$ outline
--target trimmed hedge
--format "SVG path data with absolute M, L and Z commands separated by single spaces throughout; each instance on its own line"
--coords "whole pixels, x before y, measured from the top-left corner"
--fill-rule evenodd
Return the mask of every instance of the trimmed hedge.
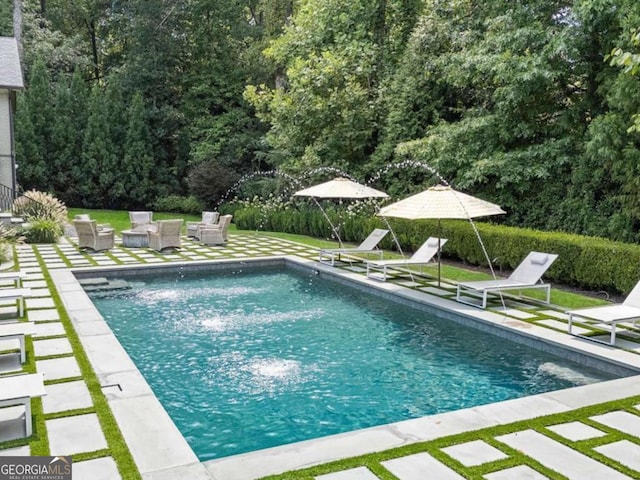
M 456 259 L 471 265 L 488 266 L 487 255 L 493 264 L 508 270 L 513 270 L 531 250 L 560 254 L 558 258 L 545 275 L 544 279 L 591 290 L 603 290 L 625 294 L 640 280 L 640 246 L 591 237 L 555 232 L 547 232 L 475 222 L 455 220 L 442 220 L 439 225 L 436 220 L 418 220 L 388 219 L 393 235 L 388 235 L 381 244 L 384 249 L 397 249 L 396 239 L 403 251 L 414 251 L 430 236 L 440 236 L 449 240 L 443 249 L 443 257 Z M 267 212 L 255 207 L 237 209 L 234 213 L 234 221 L 238 229 L 285 232 L 321 238 L 332 238 L 331 225 L 318 209 L 289 209 Z M 375 228 L 387 228 L 384 219 L 377 217 L 351 217 L 341 218 L 335 211 L 328 214 L 333 224 L 338 225 L 342 241 L 359 243 Z M 487 254 L 482 251 L 483 244 Z

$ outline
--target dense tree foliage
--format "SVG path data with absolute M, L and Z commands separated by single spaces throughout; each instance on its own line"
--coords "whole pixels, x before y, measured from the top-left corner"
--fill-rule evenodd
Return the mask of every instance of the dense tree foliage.
M 0 0 L 0 36 L 12 36 L 13 34 L 12 12 L 12 8 L 13 4 L 12 0 Z
M 253 0 L 232 3 L 227 0 L 128 0 L 120 3 L 95 0 L 25 0 L 24 5 L 24 61 L 28 88 L 18 101 L 17 140 L 20 185 L 54 192 L 70 204 L 119 208 L 143 207 L 168 194 L 195 195 L 212 207 L 231 182 L 249 172 L 276 167 L 294 174 L 317 167 L 336 167 L 361 178 L 373 178 L 392 195 L 405 195 L 437 180 L 432 170 L 455 186 L 501 204 L 510 214 L 503 220 L 514 225 L 608 236 L 617 240 L 640 241 L 640 3 L 635 0 L 493 0 L 485 2 L 466 0 Z

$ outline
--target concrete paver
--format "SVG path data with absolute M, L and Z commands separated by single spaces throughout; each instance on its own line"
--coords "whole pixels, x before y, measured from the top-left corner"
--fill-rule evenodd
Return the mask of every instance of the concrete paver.
M 378 477 L 371 472 L 368 468 L 364 467 L 359 467 L 352 469 L 346 470 L 339 472 L 323 475 L 315 477 L 316 480 L 378 480 Z
M 27 313 L 27 318 L 31 321 L 38 322 L 42 321 L 46 321 L 59 320 L 60 317 L 56 309 L 42 309 L 40 310 L 29 310 Z
M 35 332 L 33 336 L 35 338 L 52 336 L 65 335 L 66 333 L 63 324 L 60 322 L 40 322 L 35 324 Z
M 475 466 L 494 461 L 508 458 L 508 456 L 503 452 L 481 440 L 477 440 L 470 442 L 456 445 L 442 449 L 442 451 L 466 466 Z
M 122 480 L 116 464 L 112 457 L 103 457 L 95 459 L 78 462 L 73 462 L 72 467 L 73 480 Z
M 384 467 L 401 480 L 423 480 L 427 471 L 430 477 L 439 480 L 463 480 L 463 477 L 427 453 L 420 453 L 386 461 L 381 463 Z
M 54 339 L 35 340 L 33 343 L 34 353 L 36 357 L 42 357 L 66 354 L 69 354 L 73 352 L 72 346 L 67 338 L 56 338 Z
M 70 455 L 101 450 L 107 448 L 107 444 L 98 419 L 97 415 L 92 413 L 83 415 L 64 417 L 45 421 L 48 434 L 51 455 Z
M 640 474 L 640 445 L 631 442 L 627 440 L 623 440 L 594 448 L 594 450 L 634 470 Z
M 54 308 L 55 304 L 52 298 L 29 298 L 25 300 L 25 307 L 30 310 L 32 309 L 49 308 Z
M 47 385 L 46 388 L 47 395 L 42 398 L 43 410 L 45 414 L 61 412 L 71 410 L 91 407 L 93 404 L 88 388 L 83 380 Z
M 31 288 L 31 291 L 32 297 L 49 297 L 50 295 L 48 288 Z
M 41 373 L 43 373 L 45 382 L 49 380 L 53 380 L 77 377 L 81 375 L 80 368 L 74 356 L 60 358 L 41 360 L 36 360 L 36 370 Z
M 607 426 L 616 429 L 633 436 L 640 437 L 640 416 L 623 411 L 614 411 L 601 415 L 590 417 L 590 419 Z
M 28 456 L 31 454 L 30 447 L 27 445 L 23 446 L 2 450 L 0 450 L 0 456 Z
M 211 480 L 211 477 L 207 471 L 201 463 L 195 463 L 195 464 L 146 473 L 142 475 L 143 480 L 175 480 L 179 479 L 198 480 Z
M 130 450 L 135 462 L 139 469 L 141 474 L 197 463 L 197 458 L 160 403 L 153 395 L 142 395 L 144 396 L 112 400 L 109 404 Z
M 526 430 L 497 437 L 496 439 L 532 458 L 547 467 L 565 476 L 570 480 L 629 480 L 629 477 L 585 455 L 547 437 L 533 430 Z
M 538 316 L 533 314 L 521 311 L 513 308 L 508 308 L 510 307 L 505 308 L 501 306 L 495 309 L 495 310 L 505 314 L 511 317 L 522 319 L 530 319 L 535 318 Z
M 550 430 L 572 441 L 579 441 L 598 437 L 606 435 L 606 433 L 602 431 L 581 422 L 569 422 L 571 423 L 560 424 L 547 427 Z
M 548 478 L 540 473 L 525 465 L 515 467 L 486 474 L 483 478 L 487 480 L 548 480 Z

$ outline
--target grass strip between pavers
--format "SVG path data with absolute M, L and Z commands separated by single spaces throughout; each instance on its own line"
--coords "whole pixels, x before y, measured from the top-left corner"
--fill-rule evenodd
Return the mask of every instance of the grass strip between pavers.
M 43 275 L 72 348 L 83 378 L 86 384 L 93 402 L 93 408 L 86 411 L 95 411 L 109 448 L 92 452 L 87 452 L 73 456 L 74 461 L 79 461 L 111 456 L 115 462 L 123 479 L 132 480 L 142 480 L 141 476 L 103 393 L 96 374 L 93 370 L 67 313 L 40 254 L 36 248 L 36 253 Z M 34 415 L 34 436 L 30 439 L 31 455 L 38 456 L 50 456 L 50 449 L 46 433 L 45 416 L 43 412 L 41 398 L 33 399 L 32 407 Z M 56 419 L 74 415 L 76 410 L 54 415 Z M 28 355 L 32 360 L 34 353 L 32 341 L 28 346 Z M 35 373 L 35 361 L 29 363 L 30 370 Z
M 565 480 L 565 476 L 551 470 L 518 451 L 496 440 L 499 436 L 530 429 L 535 430 L 569 447 L 634 479 L 640 479 L 639 473 L 593 450 L 593 447 L 622 440 L 627 440 L 640 445 L 640 439 L 590 420 L 589 417 L 615 411 L 625 411 L 640 417 L 640 411 L 633 406 L 640 404 L 640 395 L 620 400 L 593 405 L 565 412 L 487 428 L 443 437 L 429 441 L 416 443 L 383 451 L 328 463 L 307 468 L 264 477 L 259 480 L 311 480 L 320 475 L 366 466 L 382 480 L 397 480 L 397 478 L 381 466 L 381 462 L 418 453 L 426 452 L 465 478 L 472 480 L 483 480 L 483 476 L 491 472 L 519 465 L 527 465 L 552 480 Z M 444 453 L 443 448 L 469 442 L 481 440 L 499 449 L 508 455 L 508 459 L 500 460 L 473 467 L 466 467 Z M 573 442 L 546 429 L 547 426 L 578 421 L 592 426 L 608 434 L 598 439 Z
M 637 473 L 594 451 L 594 447 L 614 441 L 625 440 L 638 444 L 640 440 L 591 421 L 587 417 L 617 409 L 640 415 L 633 405 L 640 402 L 640 396 L 530 420 L 460 434 L 380 452 L 338 461 L 264 478 L 271 480 L 312 479 L 318 475 L 340 471 L 365 465 L 382 480 L 398 480 L 379 463 L 383 461 L 420 452 L 427 452 L 466 478 L 479 479 L 491 471 L 518 465 L 527 465 L 553 480 L 565 478 L 494 439 L 495 436 L 531 428 L 549 437 L 626 474 L 631 478 L 640 478 Z M 128 479 L 141 479 L 140 475 L 99 384 L 97 377 L 91 366 L 50 277 L 48 270 L 38 249 L 33 248 L 35 254 L 81 371 L 90 393 L 94 406 L 91 408 L 44 415 L 40 397 L 32 400 L 34 435 L 26 439 L 18 439 L 0 444 L 0 449 L 30 444 L 32 455 L 49 455 L 49 449 L 45 420 L 69 416 L 79 413 L 96 413 L 108 444 L 108 449 L 74 455 L 75 461 L 111 456 L 114 460 L 122 477 Z M 510 458 L 475 467 L 464 467 L 440 450 L 445 447 L 480 439 L 508 454 Z M 606 436 L 579 442 L 572 442 L 545 428 L 550 425 L 577 420 L 606 432 Z M 560 290 L 552 289 L 552 304 L 566 306 L 585 306 L 604 302 Z M 271 236 L 294 244 L 317 247 L 312 239 L 261 232 L 266 236 Z M 33 341 L 29 336 L 27 342 L 28 361 L 24 367 L 25 373 L 35 372 Z M 466 274 L 463 268 L 443 266 L 443 273 L 454 279 L 468 275 L 476 276 L 477 272 Z M 68 267 L 72 266 L 64 253 L 56 246 L 57 253 Z M 108 252 L 107 256 L 119 264 L 125 263 Z M 142 263 L 146 263 L 143 259 L 130 252 L 128 253 Z M 62 383 L 69 379 L 49 381 L 47 384 Z M 82 252 L 95 266 L 92 256 Z M 14 248 L 14 258 L 18 258 Z

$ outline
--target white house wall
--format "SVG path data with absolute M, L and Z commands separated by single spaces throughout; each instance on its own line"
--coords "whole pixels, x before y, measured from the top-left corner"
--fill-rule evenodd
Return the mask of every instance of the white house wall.
M 8 89 L 0 89 L 0 184 L 12 188 L 12 144 L 11 121 L 10 95 Z

